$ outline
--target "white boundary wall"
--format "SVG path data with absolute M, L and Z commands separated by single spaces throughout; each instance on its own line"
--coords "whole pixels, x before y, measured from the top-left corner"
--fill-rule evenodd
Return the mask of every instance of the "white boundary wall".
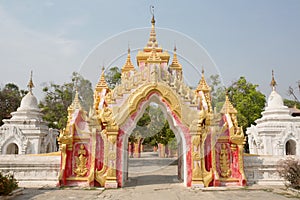
M 52 186 L 56 186 L 57 183 L 60 165 L 60 156 L 35 155 L 0 155 L 0 170 L 4 173 L 13 173 L 18 182 L 20 187 L 31 187 Z
M 36 155 L 0 155 L 0 171 L 5 172 L 3 173 L 12 172 L 15 177 L 19 182 L 19 187 L 37 187 L 46 186 L 55 187 L 58 181 L 57 178 L 59 173 L 60 163 L 60 156 Z M 261 185 L 283 185 L 284 183 L 282 179 L 278 175 L 276 171 L 277 166 L 277 162 L 285 157 L 279 156 L 268 156 L 248 155 L 244 155 L 244 164 L 245 174 L 247 178 L 247 184 L 250 185 L 256 184 Z M 298 156 L 297 159 L 300 159 Z

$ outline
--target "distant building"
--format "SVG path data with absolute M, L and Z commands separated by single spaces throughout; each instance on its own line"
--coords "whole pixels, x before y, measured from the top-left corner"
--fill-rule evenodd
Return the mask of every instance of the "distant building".
M 262 113 L 262 117 L 256 120 L 256 125 L 252 125 L 248 128 L 246 132 L 248 136 L 249 149 L 251 154 L 266 155 L 300 155 L 300 110 L 293 108 L 289 108 L 284 106 L 282 98 L 276 91 L 276 82 L 274 78 L 274 74 L 272 74 L 272 80 L 271 84 L 272 88 L 272 91 L 268 99 L 267 105 Z
M 29 91 L 22 99 L 20 106 L 16 111 L 11 113 L 12 116 L 11 119 L 3 119 L 4 124 L 0 128 L 0 154 L 33 154 L 46 153 L 50 152 L 57 151 L 56 142 L 56 138 L 58 134 L 58 131 L 48 127 L 46 122 L 44 122 L 42 118 L 43 114 L 39 108 L 37 98 L 33 95 L 32 90 L 34 86 L 32 80 L 32 75 L 28 84 Z

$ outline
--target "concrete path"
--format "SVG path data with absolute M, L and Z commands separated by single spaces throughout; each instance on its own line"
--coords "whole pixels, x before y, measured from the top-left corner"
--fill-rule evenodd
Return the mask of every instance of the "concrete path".
M 141 159 L 130 159 L 129 166 L 129 179 L 124 188 L 107 190 L 101 189 L 85 189 L 63 188 L 65 189 L 43 187 L 45 188 L 25 188 L 22 195 L 15 197 L 16 200 L 31 199 L 39 200 L 74 199 L 86 199 L 123 200 L 158 200 L 162 199 L 165 200 L 169 199 L 176 200 L 182 199 L 187 200 L 198 199 L 213 200 L 215 199 L 220 200 L 224 199 L 225 200 L 252 200 L 256 199 L 273 200 L 298 199 L 282 187 L 272 187 L 252 186 L 244 188 L 217 188 L 193 189 L 184 187 L 182 183 L 177 178 L 177 165 L 168 165 L 175 160 L 169 159 L 160 159 L 148 155 Z

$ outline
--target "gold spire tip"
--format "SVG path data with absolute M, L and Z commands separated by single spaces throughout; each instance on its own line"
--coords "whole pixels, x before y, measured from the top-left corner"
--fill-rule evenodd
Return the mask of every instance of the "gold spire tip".
M 275 90 L 275 87 L 277 84 L 274 77 L 274 70 L 272 70 L 272 79 L 270 84 L 273 90 Z
M 33 74 L 33 70 L 32 72 L 31 70 L 30 79 L 27 86 L 29 90 L 30 93 L 32 93 L 32 89 L 34 86 L 32 78 Z
M 154 6 L 152 5 L 150 5 L 150 13 L 152 14 L 152 18 L 151 22 L 154 26 L 155 23 L 154 12 Z

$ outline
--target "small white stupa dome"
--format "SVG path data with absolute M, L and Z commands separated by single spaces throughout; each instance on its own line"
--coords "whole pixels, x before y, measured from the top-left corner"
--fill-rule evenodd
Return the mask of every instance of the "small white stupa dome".
M 268 108 L 280 108 L 284 107 L 284 105 L 282 97 L 274 90 L 273 90 L 268 98 Z
M 17 110 L 17 111 L 32 110 L 40 111 L 39 106 L 38 108 L 38 103 L 37 98 L 33 95 L 32 90 L 32 89 L 34 86 L 32 79 L 32 73 L 31 71 L 31 76 L 29 82 L 27 86 L 29 90 L 29 92 L 22 98 L 20 106 Z
M 20 106 L 17 110 L 19 111 L 20 110 L 39 110 L 37 98 L 31 93 L 33 92 L 29 92 L 22 98 Z
M 272 91 L 268 98 L 267 107 L 267 109 L 282 108 L 286 108 L 286 106 L 284 106 L 283 100 L 281 96 L 276 92 L 276 86 L 277 84 L 274 77 L 274 72 L 272 69 L 272 79 L 270 84 L 272 88 Z

